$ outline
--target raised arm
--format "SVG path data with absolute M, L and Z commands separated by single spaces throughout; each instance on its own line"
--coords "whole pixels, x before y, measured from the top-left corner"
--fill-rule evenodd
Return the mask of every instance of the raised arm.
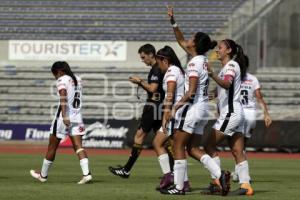
M 175 20 L 173 11 L 173 7 L 171 6 L 167 6 L 167 12 L 170 19 L 170 21 L 172 25 L 175 36 L 176 39 L 178 43 L 186 52 L 190 54 L 190 53 L 187 47 L 187 40 L 185 40 L 183 34 L 179 28 L 178 25 Z

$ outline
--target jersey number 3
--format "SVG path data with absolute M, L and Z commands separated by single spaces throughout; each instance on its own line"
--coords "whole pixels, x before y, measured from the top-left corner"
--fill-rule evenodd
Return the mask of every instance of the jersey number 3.
M 241 90 L 241 103 L 244 105 L 248 105 L 248 91 L 246 90 Z

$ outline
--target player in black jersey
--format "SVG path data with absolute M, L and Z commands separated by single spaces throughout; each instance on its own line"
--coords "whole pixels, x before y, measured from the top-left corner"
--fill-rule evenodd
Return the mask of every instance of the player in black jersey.
M 162 104 L 164 96 L 164 92 L 162 86 L 164 74 L 162 74 L 156 61 L 155 57 L 156 51 L 154 47 L 150 44 L 145 44 L 139 48 L 138 52 L 142 61 L 147 65 L 151 67 L 150 71 L 148 75 L 148 79 L 149 80 L 145 81 L 141 78 L 137 76 L 133 76 L 129 77 L 129 81 L 139 86 L 144 89 L 147 93 L 148 97 L 145 105 L 143 111 L 140 123 L 137 131 L 134 138 L 134 144 L 132 148 L 131 154 L 127 162 L 124 166 L 118 167 L 109 167 L 110 172 L 114 174 L 123 178 L 128 178 L 131 170 L 134 164 L 138 158 L 142 149 L 142 145 L 145 138 L 147 134 L 152 130 L 156 133 L 160 129 L 161 125 L 162 113 Z

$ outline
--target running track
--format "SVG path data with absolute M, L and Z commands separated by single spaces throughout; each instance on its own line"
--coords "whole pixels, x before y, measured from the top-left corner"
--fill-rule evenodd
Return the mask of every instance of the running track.
M 0 154 L 43 154 L 46 152 L 47 146 L 45 145 L 20 144 L 6 144 L 0 146 Z M 300 159 L 300 153 L 288 154 L 290 153 L 264 153 L 260 152 L 258 153 L 252 152 L 248 152 L 247 154 L 248 158 L 268 159 Z M 124 149 L 120 150 L 114 149 L 87 149 L 88 154 L 91 155 L 129 155 L 130 153 L 130 149 Z M 74 154 L 74 152 L 72 148 L 59 148 L 57 153 L 64 154 Z M 155 156 L 155 154 L 153 150 L 143 150 L 142 152 L 142 156 Z M 229 152 L 220 152 L 220 156 L 223 157 L 231 157 L 231 153 Z

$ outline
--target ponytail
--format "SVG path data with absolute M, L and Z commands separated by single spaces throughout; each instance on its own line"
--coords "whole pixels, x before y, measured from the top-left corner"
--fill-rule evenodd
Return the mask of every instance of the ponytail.
M 179 68 L 182 73 L 185 74 L 185 71 L 182 66 L 181 63 L 173 49 L 169 46 L 166 46 L 158 51 L 156 56 L 160 59 L 164 59 L 164 58 L 168 60 L 170 64 L 174 65 Z
M 240 67 L 241 75 L 241 79 L 242 81 L 245 77 L 248 69 L 249 61 L 248 59 L 248 63 L 247 65 L 247 60 L 246 55 L 244 55 L 243 49 L 240 45 L 235 43 L 233 40 L 229 39 L 228 39 L 223 40 L 223 41 L 227 47 L 231 49 L 231 51 L 229 55 L 229 57 L 238 63 Z
M 196 48 L 197 55 L 203 55 L 211 49 L 213 49 L 217 46 L 217 42 L 213 40 L 205 33 L 201 32 L 198 32 L 195 34 L 194 41 Z

